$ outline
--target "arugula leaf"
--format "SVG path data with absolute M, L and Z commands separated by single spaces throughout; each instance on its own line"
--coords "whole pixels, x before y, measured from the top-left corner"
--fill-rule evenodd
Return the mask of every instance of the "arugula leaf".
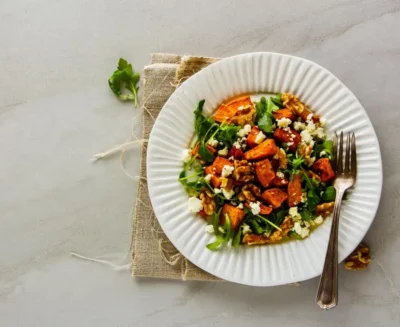
M 198 153 L 203 160 L 207 162 L 212 162 L 214 161 L 214 157 L 213 155 L 207 147 L 203 141 L 199 146 Z
M 224 237 L 223 238 L 220 234 L 219 236 L 218 234 L 217 239 L 215 242 L 207 244 L 206 246 L 209 250 L 214 251 L 218 251 L 221 245 L 225 242 Z
M 217 134 L 217 139 L 223 142 L 228 146 L 231 147 L 234 142 L 235 137 L 236 139 L 236 135 L 240 128 L 240 126 L 238 126 L 231 124 L 221 124 L 218 135 Z
M 211 243 L 206 246 L 209 250 L 214 251 L 218 251 L 222 245 L 228 242 L 232 238 L 233 234 L 229 216 L 227 213 L 226 216 L 225 222 L 223 227 L 226 232 L 225 234 L 220 233 L 219 228 L 219 217 L 221 210 L 221 208 L 218 213 L 214 215 L 214 221 L 213 225 L 215 234 L 217 238 L 215 242 Z
M 248 223 L 250 227 L 253 232 L 253 233 L 257 234 L 261 234 L 267 231 L 266 230 L 264 227 L 264 229 L 259 225 L 255 219 L 251 219 L 253 220 L 249 220 Z
M 288 212 L 287 210 L 281 210 L 276 213 L 276 217 L 275 221 L 274 221 L 276 225 L 280 226 L 286 216 L 287 216 Z
M 267 101 L 265 97 L 262 97 L 259 102 L 256 102 L 256 118 L 258 126 L 261 130 L 267 133 L 271 133 L 272 132 L 273 118 L 272 112 L 278 110 L 279 108 L 272 100 L 270 97 Z
M 310 221 L 313 217 L 311 213 L 306 209 L 304 209 L 300 211 L 300 216 L 301 216 L 303 221 Z
M 199 140 L 204 140 L 205 137 L 214 123 L 214 121 L 212 117 L 206 118 L 203 114 L 203 108 L 205 101 L 206 100 L 200 100 L 197 107 L 194 113 L 195 118 L 194 125 L 196 134 Z
M 281 109 L 284 108 L 283 102 L 281 100 L 281 93 L 278 93 L 275 97 L 271 97 L 271 101 L 277 106 Z
M 306 183 L 307 199 L 307 204 L 308 210 L 313 213 L 315 209 L 318 204 L 322 202 L 319 196 L 320 192 L 320 189 L 315 185 L 315 181 L 314 180 L 309 178 L 306 171 L 302 167 L 303 175 L 303 179 L 304 179 Z
M 238 228 L 238 230 L 235 234 L 232 241 L 232 247 L 236 247 L 240 244 L 242 235 L 242 227 L 241 229 L 242 224 L 240 224 Z
M 333 141 L 330 140 L 319 143 L 317 143 L 314 147 L 314 152 L 315 156 L 319 158 L 322 156 L 319 154 L 323 151 L 332 158 L 333 154 Z
M 321 197 L 323 201 L 328 202 L 335 201 L 336 195 L 336 189 L 332 186 L 328 186 L 322 195 L 322 197 Z
M 287 155 L 288 162 L 288 166 L 289 164 L 290 168 L 288 171 L 290 174 L 290 180 L 293 180 L 293 176 L 299 173 L 300 171 L 301 166 L 304 162 L 304 158 L 302 156 L 298 156 L 296 151 L 296 155 L 294 158 L 292 153 Z
M 124 101 L 129 100 L 134 100 L 134 105 L 137 109 L 138 103 L 138 92 L 139 88 L 137 85 L 140 79 L 140 74 L 134 71 L 132 65 L 122 58 L 119 59 L 117 70 L 111 75 L 111 76 L 108 80 L 109 86 L 110 88 L 118 98 Z M 128 90 L 132 93 L 128 94 L 124 94 L 122 93 L 124 89 Z

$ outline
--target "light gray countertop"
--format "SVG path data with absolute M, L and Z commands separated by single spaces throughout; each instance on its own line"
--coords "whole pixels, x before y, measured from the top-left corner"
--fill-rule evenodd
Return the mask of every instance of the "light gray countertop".
M 288 1 L 238 1 L 220 0 L 186 1 L 22 0 L 1 2 L 0 8 L 0 267 L 0 326 L 263 326 L 398 326 L 400 322 L 400 221 L 399 217 L 400 195 L 399 153 L 400 19 L 400 2 L 396 0 L 346 1 Z M 269 288 L 253 288 L 227 283 L 182 282 L 131 278 L 127 270 L 116 271 L 111 267 L 70 257 L 71 251 L 123 265 L 129 262 L 130 215 L 136 188 L 136 184 L 122 172 L 118 155 L 93 164 L 88 160 L 95 154 L 123 142 L 131 133 L 132 117 L 136 114 L 131 103 L 121 104 L 108 90 L 107 79 L 121 56 L 131 60 L 139 71 L 148 63 L 150 52 L 165 52 L 223 57 L 251 51 L 274 51 L 305 57 L 329 69 L 353 91 L 368 112 L 379 138 L 383 158 L 384 184 L 380 210 L 366 238 L 372 249 L 373 262 L 368 270 L 356 273 L 340 269 L 340 305 L 331 312 L 323 312 L 314 303 L 318 279 L 309 280 L 300 285 Z M 138 175 L 139 149 L 133 148 L 126 153 L 124 163 L 131 175 Z M 136 122 L 135 132 L 140 133 L 140 126 Z

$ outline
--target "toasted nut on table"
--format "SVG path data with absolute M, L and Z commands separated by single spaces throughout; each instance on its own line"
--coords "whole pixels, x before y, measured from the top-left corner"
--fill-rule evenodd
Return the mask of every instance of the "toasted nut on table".
M 350 254 L 350 256 L 345 259 L 345 268 L 349 270 L 359 270 L 363 269 L 367 267 L 371 261 L 369 247 L 362 243 Z
M 328 203 L 323 203 L 316 206 L 316 215 L 318 216 L 320 215 L 325 218 L 326 217 L 328 217 L 333 211 L 334 206 L 335 202 L 326 202 Z

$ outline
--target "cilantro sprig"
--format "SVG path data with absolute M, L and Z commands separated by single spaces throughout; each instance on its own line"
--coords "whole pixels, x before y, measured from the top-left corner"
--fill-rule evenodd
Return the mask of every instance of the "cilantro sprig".
M 139 91 L 138 83 L 140 79 L 140 74 L 134 71 L 132 65 L 126 60 L 120 57 L 117 69 L 111 76 L 108 80 L 109 86 L 110 88 L 117 97 L 123 101 L 133 100 L 136 108 L 138 107 L 138 89 Z M 125 93 L 126 90 L 131 93 Z

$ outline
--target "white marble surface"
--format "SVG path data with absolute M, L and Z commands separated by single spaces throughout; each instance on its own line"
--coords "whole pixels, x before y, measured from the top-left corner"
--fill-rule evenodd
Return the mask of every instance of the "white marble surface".
M 1 1 L 0 8 L 0 265 L 0 326 L 260 326 L 276 324 L 282 326 L 398 326 L 400 322 L 400 270 L 399 169 L 399 126 L 398 91 L 400 83 L 400 3 L 396 0 L 346 1 L 342 0 L 270 1 L 245 1 L 219 0 L 187 1 L 21 0 L 17 1 Z M 131 131 L 131 118 L 136 114 L 131 105 L 118 102 L 108 90 L 107 79 L 120 56 L 127 58 L 140 70 L 147 63 L 151 52 L 166 52 L 224 56 L 251 51 L 275 51 L 306 57 L 328 68 L 354 92 L 370 115 L 380 140 L 384 169 L 384 188 L 379 212 L 366 238 L 372 247 L 374 262 L 367 271 L 356 273 L 340 270 L 340 306 L 331 312 L 323 312 L 313 303 L 318 280 L 309 280 L 298 287 L 252 288 L 226 283 L 177 282 L 160 280 L 132 279 L 127 271 L 115 271 L 108 267 L 70 257 L 70 251 L 110 260 L 117 264 L 126 263 L 130 239 L 130 214 L 136 186 L 120 169 L 118 155 L 92 165 L 88 160 L 92 155 L 124 141 Z M 138 173 L 139 150 L 133 149 L 127 154 L 125 163 L 132 176 Z

